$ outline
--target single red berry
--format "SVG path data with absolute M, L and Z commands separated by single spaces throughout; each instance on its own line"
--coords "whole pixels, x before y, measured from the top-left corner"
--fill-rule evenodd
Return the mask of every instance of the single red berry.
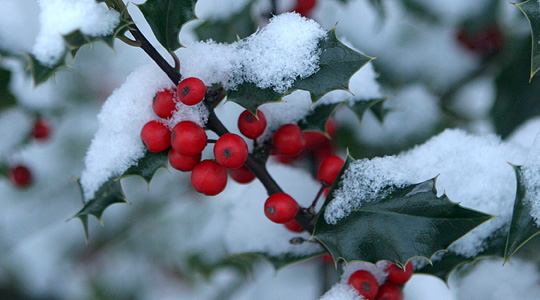
M 302 15 L 302 16 L 307 17 L 309 16 L 312 10 L 316 4 L 316 0 L 297 0 L 297 2 L 296 6 L 294 10 L 295 11 Z
M 211 196 L 217 195 L 225 189 L 227 181 L 227 170 L 215 162 L 211 160 L 203 160 L 194 167 L 191 174 L 191 183 L 195 190 L 206 195 Z
M 304 230 L 298 222 L 294 219 L 291 220 L 291 221 L 284 223 L 284 226 L 289 230 L 293 232 L 300 233 L 304 231 Z
M 206 87 L 203 82 L 199 79 L 194 77 L 190 77 L 181 81 L 178 86 L 177 90 L 180 101 L 186 105 L 192 106 L 197 104 L 201 102 L 205 96 L 206 91 Z
M 329 118 L 325 125 L 326 131 L 326 132 L 330 137 L 331 139 L 335 138 L 335 137 L 337 133 L 337 126 L 336 122 L 334 118 Z
M 9 170 L 9 177 L 11 181 L 15 186 L 19 188 L 23 188 L 26 187 L 32 183 L 33 179 L 33 177 L 29 169 L 25 166 L 21 165 L 17 165 Z
M 200 162 L 202 154 L 200 153 L 193 156 L 186 156 L 179 153 L 172 148 L 169 151 L 169 156 L 168 154 L 169 161 L 172 167 L 178 170 L 180 170 L 186 172 L 186 171 L 190 171 Z
M 468 30 L 464 28 L 459 29 L 457 33 L 457 38 L 458 42 L 469 49 L 470 51 L 478 54 L 485 57 L 492 55 L 498 52 L 503 48 L 504 44 L 504 39 L 503 35 L 501 31 L 497 25 L 491 25 L 490 27 L 473 30 Z
M 229 173 L 232 178 L 237 182 L 242 184 L 246 184 L 249 183 L 255 179 L 255 176 L 246 166 L 242 166 L 242 167 L 234 169 L 229 169 Z
M 215 158 L 218 163 L 223 167 L 232 169 L 239 168 L 244 164 L 249 154 L 248 147 L 243 138 L 238 135 L 232 133 L 228 133 L 223 135 L 219 138 L 215 144 L 213 149 Z
M 203 128 L 197 124 L 193 122 L 189 121 L 182 121 L 177 124 L 173 129 L 171 135 L 171 144 L 174 149 L 179 153 L 186 156 L 193 156 L 199 154 L 203 151 L 206 146 L 207 142 L 207 136 Z
M 154 120 L 149 122 L 144 125 L 141 131 L 141 138 L 143 142 L 146 146 L 149 151 L 154 152 L 161 152 L 167 149 L 171 144 L 171 133 L 168 127 L 162 123 Z
M 304 148 L 305 144 L 305 140 L 304 136 L 300 127 L 294 124 L 287 124 L 280 127 L 274 134 L 272 140 L 277 152 L 280 154 L 293 156 L 300 153 Z
M 339 157 L 334 155 L 330 155 L 323 160 L 320 165 L 318 169 L 317 175 L 317 179 L 322 182 L 329 186 L 333 184 L 336 178 L 344 165 L 344 161 Z
M 325 264 L 335 264 L 333 257 L 330 254 L 326 254 L 322 256 L 322 259 Z
M 49 137 L 50 133 L 50 127 L 48 122 L 40 118 L 37 118 L 34 123 L 32 133 L 33 138 L 37 140 L 45 140 Z
M 386 272 L 388 273 L 387 280 L 388 281 L 395 284 L 403 284 L 405 283 L 412 277 L 414 270 L 412 263 L 413 262 L 409 262 L 403 270 L 400 266 L 399 268 L 395 263 L 388 263 L 388 265 L 386 268 Z
M 154 98 L 152 106 L 155 113 L 161 118 L 170 118 L 173 114 L 176 109 L 176 96 L 173 90 L 166 89 L 158 92 Z
M 369 272 L 365 270 L 358 270 L 351 275 L 347 283 L 357 290 L 365 299 L 369 300 L 373 300 L 377 296 L 379 287 L 376 278 Z
M 293 220 L 297 213 L 299 209 L 299 205 L 292 197 L 285 193 L 277 193 L 270 196 L 266 201 L 264 207 L 265 215 L 273 222 L 282 224 Z
M 255 139 L 262 135 L 266 127 L 267 123 L 265 116 L 260 110 L 257 110 L 257 116 L 255 116 L 250 112 L 246 110 L 239 116 L 238 123 L 238 127 L 241 133 L 245 136 L 251 139 Z
M 403 298 L 403 294 L 400 288 L 396 285 L 392 283 L 388 282 L 385 283 L 379 287 L 378 296 L 377 294 L 376 300 L 402 300 Z

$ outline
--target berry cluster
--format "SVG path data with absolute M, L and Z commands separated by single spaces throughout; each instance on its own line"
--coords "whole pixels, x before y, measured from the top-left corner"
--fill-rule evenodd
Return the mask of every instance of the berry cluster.
M 171 129 L 159 120 L 153 120 L 144 125 L 141 131 L 141 139 L 149 151 L 154 152 L 168 151 L 169 162 L 173 168 L 186 172 L 191 170 L 191 184 L 196 191 L 211 196 L 216 195 L 223 191 L 227 185 L 228 173 L 236 181 L 240 183 L 249 183 L 256 177 L 245 165 L 249 155 L 248 147 L 245 141 L 241 136 L 231 133 L 222 134 L 217 140 L 209 140 L 204 129 L 196 123 L 189 121 L 181 121 Z M 272 142 L 271 146 L 279 157 L 294 157 L 304 152 L 312 154 L 323 151 L 325 155 L 317 154 L 321 161 L 318 171 L 317 176 L 325 188 L 332 185 L 344 164 L 343 160 L 335 155 L 330 139 L 321 133 L 313 132 L 304 133 L 297 124 L 285 124 L 275 131 L 272 137 Z M 194 77 L 185 79 L 179 83 L 176 91 L 166 90 L 158 92 L 153 103 L 153 109 L 158 117 L 169 118 L 174 114 L 178 100 L 186 105 L 195 105 L 203 101 L 207 89 L 202 81 Z M 268 197 L 264 205 L 265 215 L 273 222 L 283 224 L 290 230 L 294 232 L 302 232 L 304 228 L 294 219 L 300 209 L 296 200 L 286 193 L 276 193 Z M 246 110 L 239 115 L 237 124 L 242 135 L 249 139 L 257 139 L 263 134 L 267 126 L 266 118 L 263 112 L 259 111 L 254 114 Z M 209 143 L 214 143 L 213 151 L 214 159 L 202 160 L 202 152 Z M 332 121 L 327 126 L 327 131 L 335 135 L 335 125 Z
M 413 276 L 413 266 L 411 262 L 409 262 L 404 269 L 392 263 L 388 263 L 385 269 L 387 273 L 386 280 L 380 287 L 377 280 L 373 274 L 366 270 L 359 270 L 355 272 L 349 277 L 348 284 L 355 288 L 361 296 L 368 300 L 403 300 L 402 286 Z

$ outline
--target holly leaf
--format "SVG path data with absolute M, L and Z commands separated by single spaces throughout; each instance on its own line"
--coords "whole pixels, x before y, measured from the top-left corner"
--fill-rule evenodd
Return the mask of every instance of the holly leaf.
M 197 0 L 148 0 L 143 4 L 137 5 L 145 17 L 158 41 L 168 50 L 172 52 L 181 47 L 179 36 L 180 31 L 183 25 L 188 22 L 197 18 L 194 11 Z
M 344 101 L 340 102 L 328 104 L 322 104 L 316 105 L 304 119 L 298 124 L 303 131 L 317 131 L 326 134 L 326 124 L 328 120 L 333 114 L 336 109 L 342 104 L 346 102 Z
M 518 183 L 512 218 L 505 249 L 504 258 L 507 261 L 524 245 L 540 233 L 540 228 L 531 214 L 532 208 L 530 204 L 525 198 L 528 187 L 524 179 L 522 167 L 517 166 L 514 167 Z
M 364 115 L 367 110 L 371 110 L 375 115 L 380 122 L 383 122 L 385 117 L 388 112 L 384 107 L 384 103 L 388 98 L 374 98 L 376 99 L 358 100 L 351 103 L 347 101 L 347 106 L 353 112 L 354 112 L 360 122 L 362 121 Z
M 540 11 L 538 1 L 534 0 L 529 0 L 518 4 L 514 3 L 511 4 L 516 5 L 526 17 L 529 22 L 531 29 L 532 44 L 531 55 L 530 80 L 537 73 L 540 68 Z
M 36 86 L 46 81 L 51 77 L 57 72 L 65 69 L 69 69 L 69 66 L 65 62 L 65 57 L 60 59 L 55 65 L 49 66 L 43 64 L 37 60 L 34 56 L 30 54 L 26 54 L 27 59 L 28 57 L 27 68 L 29 69 L 33 79 Z
M 137 164 L 131 167 L 121 175 L 110 179 L 101 186 L 95 194 L 93 198 L 83 202 L 84 206 L 75 216 L 70 219 L 79 218 L 83 224 L 87 243 L 89 238 L 88 223 L 88 216 L 92 215 L 98 219 L 102 225 L 102 216 L 106 208 L 117 203 L 129 203 L 123 192 L 120 181 L 123 178 L 130 176 L 139 176 L 149 183 L 156 171 L 160 168 L 168 168 L 168 156 L 167 151 L 156 153 L 147 151 L 144 157 L 137 162 Z M 78 181 L 81 192 L 83 194 L 82 188 L 79 181 Z
M 421 268 L 415 270 L 415 273 L 433 275 L 448 283 L 449 277 L 454 271 L 467 264 L 473 264 L 482 259 L 496 257 L 503 257 L 504 253 L 504 248 L 506 239 L 506 235 L 501 233 L 502 234 L 496 234 L 485 243 L 489 246 L 484 250 L 474 257 L 468 257 L 451 252 L 444 253 L 441 258 L 433 261 L 433 264 L 428 264 Z
M 321 54 L 319 60 L 319 70 L 310 76 L 305 78 L 296 80 L 291 88 L 283 93 L 277 93 L 272 88 L 264 89 L 258 87 L 252 83 L 244 83 L 238 86 L 236 90 L 232 90 L 228 92 L 228 99 L 240 105 L 255 114 L 257 107 L 263 104 L 280 101 L 283 96 L 290 94 L 297 90 L 305 90 L 309 92 L 313 103 L 317 102 L 319 99 L 327 93 L 334 90 L 348 90 L 349 81 L 353 74 L 374 58 L 362 54 L 348 47 L 339 41 L 337 37 L 334 29 L 328 31 L 326 37 L 320 41 L 318 47 Z
M 219 43 L 231 43 L 237 41 L 238 38 L 244 38 L 255 32 L 257 28 L 257 24 L 255 23 L 251 14 L 251 10 L 253 2 L 252 2 L 247 5 L 239 12 L 233 15 L 226 20 L 221 20 L 213 21 L 215 20 L 206 21 L 197 27 L 195 28 L 195 32 L 201 40 L 211 39 Z
M 366 261 L 375 263 L 381 260 L 386 260 L 406 264 L 412 257 L 424 257 L 429 260 L 436 252 L 446 250 L 448 246 L 474 228 L 493 217 L 483 213 L 462 207 L 450 201 L 445 194 L 438 198 L 435 186 L 435 179 L 431 179 L 424 182 L 408 185 L 404 187 L 388 186 L 385 190 L 385 194 L 375 195 L 368 199 L 349 199 L 353 201 L 363 203 L 361 207 L 353 209 L 349 215 L 341 219 L 335 224 L 328 224 L 324 217 L 319 218 L 316 224 L 313 237 L 322 243 L 335 259 L 341 258 L 348 262 L 355 260 Z M 335 190 L 343 187 L 343 180 L 334 184 L 320 213 L 323 216 L 327 208 L 329 202 L 333 200 Z M 347 169 L 352 160 L 349 158 L 341 172 Z
M 15 106 L 16 102 L 15 98 L 9 89 L 9 84 L 11 77 L 11 72 L 8 70 L 0 67 L 0 110 L 3 110 L 10 107 Z

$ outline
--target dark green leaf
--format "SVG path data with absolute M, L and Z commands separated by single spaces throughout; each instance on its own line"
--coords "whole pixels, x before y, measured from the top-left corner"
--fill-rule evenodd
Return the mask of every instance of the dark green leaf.
M 334 28 L 327 33 L 327 37 L 320 42 L 319 47 L 321 51 L 321 55 L 319 61 L 319 65 L 320 69 L 312 75 L 306 78 L 296 81 L 293 86 L 292 91 L 298 89 L 309 91 L 313 102 L 317 101 L 325 94 L 333 90 L 348 90 L 350 77 L 366 64 L 374 59 L 364 55 L 348 47 L 339 41 Z
M 306 78 L 297 80 L 290 89 L 282 94 L 275 92 L 271 89 L 262 89 L 251 83 L 246 83 L 242 84 L 235 90 L 228 92 L 228 99 L 240 105 L 246 109 L 254 113 L 259 106 L 265 103 L 276 102 L 281 100 L 283 96 L 290 94 L 299 89 L 309 91 L 313 103 L 317 102 L 322 96 L 331 91 L 336 90 L 348 90 L 350 77 L 366 64 L 373 59 L 349 48 L 338 40 L 334 28 L 327 33 L 326 38 L 320 41 L 318 46 L 321 53 L 319 61 L 319 71 Z
M 505 260 L 509 260 L 517 251 L 534 237 L 540 233 L 540 228 L 534 219 L 531 214 L 531 206 L 525 199 L 528 183 L 524 181 L 522 167 L 515 167 L 515 170 L 518 184 L 517 188 L 516 197 L 514 205 L 513 214 L 504 255 Z
M 537 0 L 529 0 L 519 4 L 515 4 L 525 15 L 529 22 L 531 29 L 532 43 L 531 56 L 530 79 L 537 73 L 540 68 L 540 12 L 539 5 Z
M 275 92 L 271 89 L 261 89 L 251 83 L 244 83 L 239 85 L 237 89 L 232 91 L 229 91 L 227 101 L 231 101 L 236 103 L 256 115 L 257 108 L 261 105 L 266 103 L 277 102 L 281 101 L 281 100 L 284 95 Z
M 120 179 L 129 176 L 139 176 L 149 183 L 156 171 L 160 168 L 167 168 L 168 164 L 168 159 L 167 150 L 159 153 L 154 153 L 147 151 L 144 157 L 139 160 L 136 165 L 130 168 L 120 176 L 113 178 L 111 178 L 100 187 L 92 199 L 90 199 L 84 203 L 83 201 L 84 207 L 72 218 L 80 218 L 83 224 L 87 241 L 88 239 L 88 215 L 93 215 L 101 222 L 102 215 L 106 208 L 115 203 L 129 203 L 124 194 L 121 186 Z M 81 189 L 81 194 L 83 194 L 82 187 Z
M 376 98 L 374 99 L 362 100 L 358 100 L 351 103 L 347 102 L 347 106 L 354 112 L 360 122 L 362 120 L 365 112 L 369 109 L 371 109 L 379 120 L 382 122 L 388 111 L 384 109 L 383 105 L 387 98 Z
M 326 124 L 328 120 L 333 114 L 337 107 L 344 103 L 345 102 L 340 102 L 329 104 L 320 104 L 314 107 L 308 115 L 298 124 L 302 130 L 307 131 L 317 131 L 322 133 L 326 133 Z
M 181 45 L 179 41 L 179 34 L 182 27 L 186 22 L 193 20 L 197 18 L 194 11 L 197 0 L 148 0 L 143 4 L 138 6 L 151 28 L 158 41 L 168 50 L 172 52 L 178 49 Z
M 435 260 L 432 265 L 428 264 L 420 269 L 414 271 L 415 273 L 422 274 L 427 274 L 435 276 L 446 282 L 448 282 L 450 274 L 462 266 L 468 264 L 473 264 L 482 259 L 494 257 L 502 257 L 504 254 L 504 248 L 506 239 L 505 234 L 496 234 L 494 238 L 490 238 L 486 243 L 487 244 L 486 249 L 474 257 L 468 257 L 450 252 L 445 252 L 440 260 Z
M 364 203 L 360 208 L 353 209 L 347 217 L 341 219 L 334 225 L 327 223 L 324 217 L 319 218 L 315 227 L 314 238 L 320 241 L 330 252 L 335 259 L 341 258 L 347 261 L 359 260 L 375 263 L 381 260 L 386 260 L 406 264 L 412 257 L 424 257 L 428 259 L 438 251 L 445 250 L 453 242 L 461 237 L 474 228 L 492 217 L 483 213 L 464 208 L 450 201 L 446 195 L 438 197 L 435 188 L 435 178 L 421 183 L 402 187 L 389 186 L 385 189 L 388 193 L 384 195 L 376 195 L 371 199 L 350 199 Z M 341 188 L 344 182 L 336 182 L 333 187 L 320 213 L 323 216 L 329 202 L 333 199 L 334 189 Z M 342 173 L 351 164 L 350 157 L 343 168 Z
M 32 55 L 28 54 L 28 67 L 31 72 L 34 82 L 36 86 L 46 81 L 57 72 L 61 70 L 67 69 L 70 67 L 65 63 L 65 59 L 63 56 L 54 66 L 47 66 L 42 64 Z
M 15 98 L 12 94 L 9 89 L 9 84 L 11 77 L 11 72 L 8 70 L 4 69 L 0 67 L 0 110 L 3 110 L 12 106 L 16 104 L 16 102 Z
M 210 21 L 206 21 L 194 29 L 200 39 L 204 40 L 211 39 L 220 43 L 231 43 L 237 41 L 237 38 L 244 38 L 250 35 L 256 31 L 257 26 L 252 17 L 251 12 L 252 3 L 251 3 L 238 13 L 233 15 L 226 20 Z

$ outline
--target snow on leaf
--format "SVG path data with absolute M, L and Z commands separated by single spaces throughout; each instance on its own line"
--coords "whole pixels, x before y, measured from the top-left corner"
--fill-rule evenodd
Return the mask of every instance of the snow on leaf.
M 118 203 L 129 203 L 123 192 L 120 181 L 122 178 L 130 176 L 139 176 L 149 183 L 156 171 L 160 168 L 168 168 L 168 159 L 167 150 L 159 153 L 154 153 L 147 151 L 144 157 L 138 161 L 136 165 L 130 168 L 119 177 L 110 179 L 99 187 L 93 198 L 84 203 L 84 207 L 72 218 L 80 218 L 83 224 L 87 241 L 89 236 L 87 221 L 87 215 L 93 215 L 101 222 L 103 213 L 110 205 Z M 84 194 L 81 186 L 81 193 L 84 200 Z
M 539 6 L 537 0 L 529 0 L 518 4 L 512 3 L 519 8 L 526 17 L 528 19 L 531 29 L 532 42 L 531 61 L 530 80 L 540 69 L 540 11 Z
M 430 259 L 436 252 L 445 250 L 455 241 L 477 226 L 493 217 L 477 211 L 468 209 L 450 201 L 446 195 L 436 196 L 435 178 L 416 184 L 408 184 L 403 187 L 389 186 L 384 188 L 385 193 L 373 195 L 373 199 L 364 199 L 364 204 L 360 207 L 353 209 L 349 215 L 341 219 L 335 224 L 330 224 L 323 218 L 319 218 L 315 228 L 314 237 L 324 245 L 335 259 L 341 258 L 347 261 L 360 260 L 375 263 L 381 260 L 386 260 L 405 264 L 414 257 L 423 257 Z M 341 181 L 334 184 L 320 214 L 324 215 L 327 205 L 333 198 L 334 190 L 343 185 Z M 341 172 L 342 175 L 353 160 L 349 158 Z
M 290 88 L 282 93 L 277 92 L 269 88 L 265 89 L 259 87 L 251 83 L 244 83 L 238 86 L 238 88 L 229 92 L 229 100 L 235 102 L 254 113 L 260 105 L 267 103 L 280 101 L 283 96 L 290 94 L 297 90 L 305 90 L 309 92 L 313 103 L 317 102 L 324 95 L 334 90 L 349 90 L 349 79 L 361 68 L 373 59 L 358 52 L 348 47 L 338 40 L 334 29 L 327 32 L 326 37 L 319 42 L 318 48 L 321 52 L 318 63 L 318 70 L 308 77 L 301 79 L 297 78 Z
M 534 237 L 540 234 L 540 228 L 532 214 L 531 202 L 526 199 L 528 187 L 524 174 L 524 169 L 521 167 L 515 167 L 516 174 L 518 183 L 512 218 L 504 255 L 505 260 L 508 261 L 517 251 Z
M 148 0 L 143 4 L 138 6 L 151 28 L 158 41 L 169 51 L 174 51 L 181 47 L 179 36 L 180 31 L 183 25 L 188 22 L 197 18 L 194 11 L 197 0 L 184 0 L 180 1 L 176 0 Z

